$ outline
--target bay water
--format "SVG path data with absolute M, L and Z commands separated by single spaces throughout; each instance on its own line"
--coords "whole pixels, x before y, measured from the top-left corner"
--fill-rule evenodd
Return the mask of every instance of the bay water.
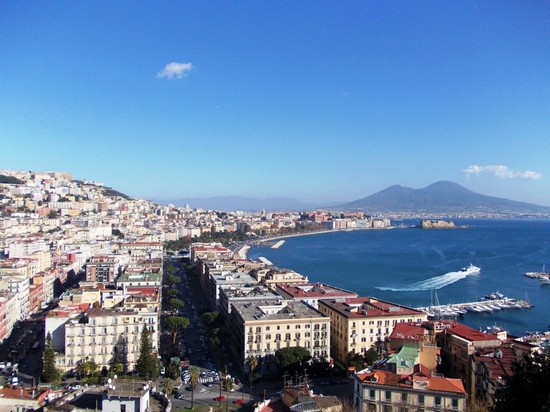
M 525 272 L 541 271 L 544 264 L 550 271 L 550 219 L 453 219 L 455 224 L 467 228 L 426 230 L 407 227 L 420 222 L 408 221 L 400 222 L 406 227 L 374 230 L 338 231 L 306 236 L 291 237 L 278 249 L 263 246 L 251 248 L 248 255 L 251 260 L 263 256 L 279 267 L 291 269 L 309 277 L 310 282 L 325 283 L 355 292 L 362 296 L 371 296 L 412 307 L 429 306 L 438 300 L 440 304 L 480 301 L 486 294 L 497 291 L 508 297 L 526 300 L 535 306 L 529 309 L 505 309 L 498 311 L 479 313 L 467 312 L 459 321 L 473 327 L 485 330 L 494 326 L 503 327 L 516 336 L 535 331 L 546 331 L 550 324 L 550 286 L 541 285 L 540 281 L 523 276 Z M 480 273 L 466 276 L 459 270 L 471 264 L 481 268 Z

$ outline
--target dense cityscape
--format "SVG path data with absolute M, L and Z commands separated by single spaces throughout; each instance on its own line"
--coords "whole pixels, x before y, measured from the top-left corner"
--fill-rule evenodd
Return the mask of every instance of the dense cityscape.
M 4 386 L 0 391 L 0 405 L 23 410 L 85 408 L 84 404 L 101 405 L 101 410 L 159 410 L 222 407 L 247 410 L 392 410 L 481 410 L 492 407 L 513 373 L 513 362 L 537 351 L 539 343 L 510 336 L 503 330 L 481 332 L 452 319 L 442 319 L 427 312 L 319 283 L 288 268 L 278 268 L 266 259 L 251 260 L 246 257 L 249 246 L 260 241 L 275 248 L 284 244 L 284 237 L 333 230 L 383 229 L 391 226 L 390 218 L 373 218 L 361 212 L 221 212 L 162 205 L 128 197 L 97 182 L 73 180 L 69 173 L 1 171 L 0 196 L 0 290 L 0 365 Z M 453 227 L 445 222 L 432 222 L 427 227 Z

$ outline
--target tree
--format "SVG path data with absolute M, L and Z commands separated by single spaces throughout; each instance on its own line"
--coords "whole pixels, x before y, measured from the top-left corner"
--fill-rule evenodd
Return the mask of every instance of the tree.
M 180 329 L 186 329 L 189 325 L 190 322 L 188 318 L 184 317 L 169 317 L 164 320 L 164 325 L 167 331 L 172 334 L 172 343 L 174 346 L 176 342 L 177 334 Z
M 229 397 L 229 393 L 233 388 L 234 382 L 233 378 L 229 375 L 226 375 L 224 379 L 223 379 L 221 383 L 223 387 L 223 388 L 226 392 L 226 412 L 228 411 Z
M 140 377 L 151 380 L 158 377 L 159 373 L 158 363 L 153 350 L 151 339 L 151 334 L 148 328 L 144 325 L 141 336 L 140 343 L 140 354 L 137 361 L 136 366 L 137 371 Z
M 167 378 L 162 381 L 162 390 L 167 396 L 171 396 L 173 394 L 174 390 L 174 382 L 172 379 L 168 378 Z
M 174 298 L 180 294 L 180 293 L 181 292 L 176 289 L 169 289 L 167 292 L 168 297 L 170 298 Z
M 196 366 L 190 366 L 189 371 L 189 381 L 191 388 L 191 392 L 192 397 L 191 404 L 191 409 L 193 409 L 194 403 L 194 390 L 199 378 L 200 374 L 200 369 Z
M 275 352 L 275 359 L 278 366 L 284 371 L 292 373 L 296 371 L 302 370 L 305 366 L 311 359 L 310 351 L 303 347 L 299 346 L 294 347 L 289 347 L 280 349 Z
M 512 375 L 508 380 L 503 388 L 496 392 L 496 401 L 493 410 L 497 412 L 514 411 L 522 410 L 531 411 L 550 411 L 550 392 L 548 388 L 550 385 L 550 348 L 547 347 L 539 353 L 534 353 L 532 356 L 526 355 L 519 361 L 512 365 Z
M 49 331 L 46 336 L 43 363 L 42 379 L 46 382 L 53 383 L 58 383 L 61 378 L 61 374 L 59 370 L 55 367 L 55 352 L 53 340 Z
M 172 310 L 172 311 L 176 311 L 185 306 L 185 302 L 183 300 L 175 298 L 171 298 L 170 300 L 169 298 L 169 305 Z
M 246 359 L 246 363 L 249 369 L 249 377 L 248 375 L 249 381 L 250 390 L 249 397 L 249 401 L 251 401 L 252 397 L 252 386 L 254 375 L 254 371 L 257 366 L 258 362 L 257 358 L 253 355 L 249 355 Z
M 220 314 L 216 311 L 211 311 L 213 312 L 206 312 L 201 315 L 203 322 L 209 327 L 213 327 L 216 325 Z
M 179 277 L 175 275 L 168 275 L 167 279 L 168 283 L 168 284 L 173 286 L 180 283 L 181 281 L 180 277 Z

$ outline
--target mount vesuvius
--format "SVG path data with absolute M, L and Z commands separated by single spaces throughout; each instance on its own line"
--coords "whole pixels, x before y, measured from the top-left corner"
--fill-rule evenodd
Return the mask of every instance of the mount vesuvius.
M 448 181 L 440 181 L 420 189 L 416 189 L 394 185 L 367 197 L 350 202 L 340 206 L 340 208 L 362 210 L 370 212 L 377 211 L 419 213 L 446 213 L 450 214 L 463 213 L 498 213 L 513 214 L 550 213 L 550 207 L 547 207 L 495 197 L 485 195 L 474 192 L 456 183 Z

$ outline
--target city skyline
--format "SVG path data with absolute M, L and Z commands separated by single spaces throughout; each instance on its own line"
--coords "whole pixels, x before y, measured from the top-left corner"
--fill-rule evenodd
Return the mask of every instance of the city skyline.
M 543 2 L 485 4 L 473 3 L 322 3 L 300 2 L 213 4 L 191 3 L 49 3 L 45 4 L 3 3 L 0 15 L 0 73 L 3 79 L 0 97 L 0 131 L 3 143 L 1 168 L 16 170 L 65 171 L 77 178 L 102 182 L 133 197 L 160 200 L 234 195 L 256 198 L 288 197 L 310 203 L 359 200 L 394 184 L 418 189 L 440 180 L 451 180 L 479 193 L 550 207 L 550 166 L 548 161 L 550 122 L 550 42 L 550 6 Z

